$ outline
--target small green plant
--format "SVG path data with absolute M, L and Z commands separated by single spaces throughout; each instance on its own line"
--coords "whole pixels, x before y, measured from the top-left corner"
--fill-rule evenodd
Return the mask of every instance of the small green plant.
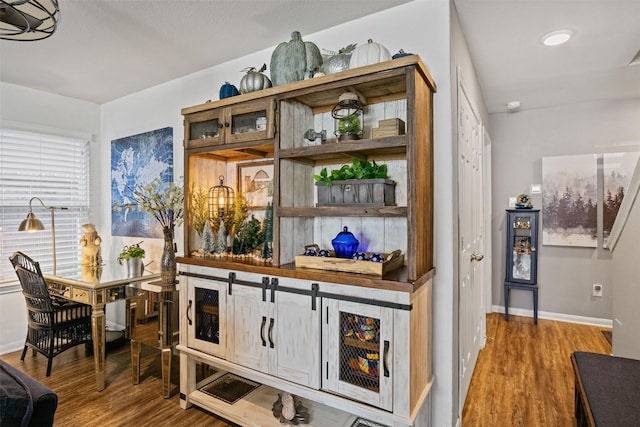
M 122 265 L 122 260 L 127 260 L 133 258 L 145 258 L 145 250 L 139 246 L 142 242 L 132 245 L 125 245 L 118 257 L 118 262 Z
M 314 175 L 314 179 L 318 182 L 323 182 L 327 185 L 332 185 L 332 181 L 338 180 L 357 179 L 368 179 L 387 178 L 387 164 L 378 165 L 375 161 L 370 162 L 365 160 L 353 159 L 352 164 L 347 164 L 338 169 L 333 170 L 329 173 L 325 167 L 321 170 L 319 175 Z
M 339 119 L 338 124 L 338 132 L 342 135 L 356 135 L 360 133 L 361 129 L 361 125 L 359 117 L 356 115 L 352 115 Z

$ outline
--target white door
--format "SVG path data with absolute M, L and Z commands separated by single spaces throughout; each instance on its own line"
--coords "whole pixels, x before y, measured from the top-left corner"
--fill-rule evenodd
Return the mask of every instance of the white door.
M 187 346 L 224 358 L 226 357 L 227 344 L 226 339 L 226 307 L 227 283 L 219 281 L 185 276 L 185 280 L 187 284 L 188 303 L 187 310 Z
M 308 295 L 283 291 L 275 292 L 275 300 L 273 306 L 273 315 L 269 320 L 268 338 L 270 351 L 270 373 L 284 379 L 316 389 L 320 388 L 320 358 L 321 354 L 320 345 L 320 318 L 321 308 L 319 299 Z M 279 286 L 295 288 L 297 280 L 279 278 Z M 273 328 L 270 326 L 273 318 L 274 324 Z
M 263 293 L 261 288 L 234 284 L 232 288 L 232 292 L 228 299 L 228 323 L 230 330 L 228 337 L 229 346 L 228 353 L 231 361 L 243 366 L 267 373 L 269 372 L 268 353 L 269 343 L 274 341 L 269 336 L 269 330 L 273 331 L 274 325 L 270 324 L 271 315 L 268 303 L 263 301 Z
M 327 299 L 322 299 L 324 317 L 322 327 L 323 341 L 322 388 L 389 411 L 393 411 L 393 309 L 384 307 Z
M 458 154 L 459 230 L 459 337 L 460 411 L 462 410 L 479 352 L 484 343 L 483 336 L 485 317 L 483 276 L 484 226 L 483 168 L 483 146 L 481 130 L 481 123 L 461 77 L 458 72 Z

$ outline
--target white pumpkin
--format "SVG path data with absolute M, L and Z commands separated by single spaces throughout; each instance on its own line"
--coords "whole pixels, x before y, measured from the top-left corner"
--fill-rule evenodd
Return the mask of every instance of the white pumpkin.
M 351 55 L 350 64 L 350 70 L 357 67 L 369 65 L 385 61 L 390 60 L 391 56 L 389 50 L 381 44 L 376 43 L 369 39 L 367 44 L 362 45 L 356 48 Z

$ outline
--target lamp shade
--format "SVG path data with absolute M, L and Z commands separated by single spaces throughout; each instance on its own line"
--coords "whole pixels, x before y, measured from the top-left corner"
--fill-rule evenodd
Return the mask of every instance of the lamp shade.
M 26 219 L 22 221 L 19 227 L 18 231 L 35 231 L 44 230 L 45 228 L 42 222 L 38 219 L 35 216 L 32 212 L 29 212 Z

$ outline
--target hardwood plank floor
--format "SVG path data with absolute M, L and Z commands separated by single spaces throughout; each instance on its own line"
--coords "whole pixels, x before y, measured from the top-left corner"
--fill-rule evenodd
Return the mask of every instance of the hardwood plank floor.
M 504 320 L 504 314 L 492 313 L 487 316 L 487 344 L 480 353 L 463 410 L 462 427 L 529 427 L 574 426 L 574 376 L 569 357 L 574 350 L 610 354 L 612 350 L 602 331 L 611 329 L 540 319 L 536 327 L 532 318 L 511 316 L 509 322 Z
M 34 357 L 29 349 L 24 362 L 20 362 L 21 351 L 1 355 L 0 359 L 23 371 L 55 391 L 58 395 L 59 401 L 54 421 L 54 427 L 157 426 L 193 426 L 226 427 L 234 425 L 215 417 L 210 413 L 195 407 L 183 411 L 179 406 L 179 360 L 175 356 L 172 368 L 172 398 L 166 399 L 162 398 L 161 364 L 160 350 L 143 345 L 140 385 L 133 385 L 130 358 L 130 346 L 128 341 L 107 353 L 106 389 L 99 393 L 95 387 L 93 356 L 86 351 L 83 345 L 70 349 L 54 358 L 50 377 L 45 377 L 47 361 L 45 357 L 39 354 Z M 138 330 L 144 329 L 145 325 L 139 325 Z
M 510 316 L 510 322 L 505 322 L 503 314 L 493 313 L 487 316 L 487 344 L 480 354 L 464 408 L 462 422 L 462 427 L 525 427 L 574 426 L 574 380 L 569 355 L 576 350 L 611 354 L 611 347 L 602 333 L 603 328 L 552 321 L 541 319 L 536 327 L 531 318 Z M 86 353 L 84 346 L 78 346 L 54 358 L 51 377 L 45 377 L 46 359 L 40 355 L 33 357 L 29 351 L 24 362 L 19 362 L 20 351 L 2 355 L 0 358 L 37 379 L 58 393 L 59 404 L 55 419 L 55 427 L 130 426 L 196 426 L 227 427 L 232 425 L 196 407 L 185 410 L 180 409 L 178 392 L 179 374 L 178 361 L 176 357 L 172 374 L 173 394 L 170 399 L 162 399 L 160 351 L 143 345 L 141 380 L 139 385 L 132 385 L 129 347 L 127 343 L 107 353 L 107 388 L 102 392 L 96 392 L 92 356 Z

